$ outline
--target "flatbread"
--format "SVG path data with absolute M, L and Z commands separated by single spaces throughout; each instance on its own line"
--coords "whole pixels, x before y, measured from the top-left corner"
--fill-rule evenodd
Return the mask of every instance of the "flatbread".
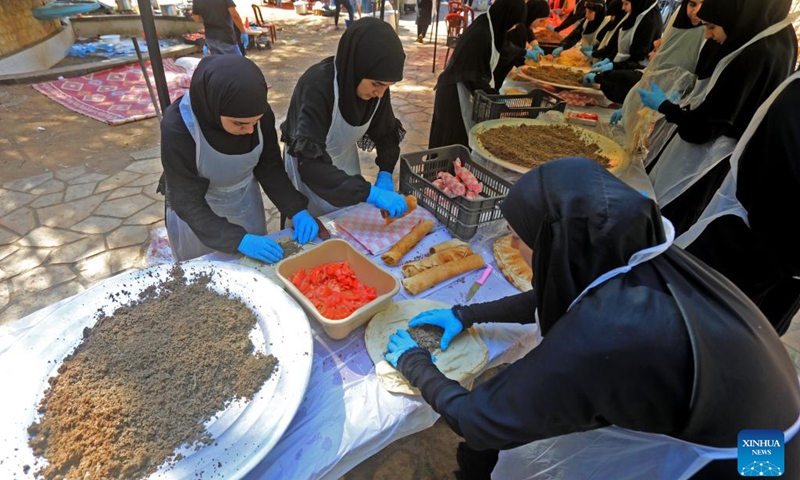
M 412 386 L 401 373 L 391 366 L 383 357 L 388 351 L 387 347 L 389 336 L 399 329 L 407 329 L 409 320 L 419 313 L 430 309 L 451 308 L 450 304 L 428 300 L 407 300 L 392 303 L 389 308 L 375 315 L 369 323 L 365 332 L 365 342 L 368 353 L 376 367 L 376 373 L 382 386 L 391 392 L 412 395 L 420 395 L 419 390 Z M 446 351 L 437 350 L 432 353 L 436 356 L 435 366 L 446 376 L 466 386 L 482 371 L 488 360 L 488 349 L 472 327 L 458 334 Z
M 520 290 L 524 292 L 528 291 L 532 289 L 532 269 L 525 262 L 517 249 L 511 246 L 512 235 L 509 234 L 495 241 L 493 245 L 494 256 L 497 264 L 503 274 L 510 283 Z

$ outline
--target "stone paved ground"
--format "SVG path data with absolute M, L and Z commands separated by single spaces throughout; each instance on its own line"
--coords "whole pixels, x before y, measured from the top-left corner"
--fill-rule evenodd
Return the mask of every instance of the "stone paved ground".
M 95 173 L 79 165 L 0 184 L 0 325 L 13 322 L 45 306 L 83 291 L 95 282 L 119 273 L 146 266 L 145 251 L 150 239 L 150 231 L 163 224 L 163 198 L 154 191 L 161 170 L 158 146 L 131 154 L 120 152 L 122 166 L 117 172 Z M 403 480 L 453 478 L 455 447 L 459 439 L 441 420 L 433 428 L 394 443 L 346 475 L 344 480 L 389 479 Z M 393 106 L 408 131 L 402 151 L 413 151 L 425 148 L 430 123 L 436 74 L 431 73 L 432 46 L 414 44 L 413 14 L 401 20 L 400 34 L 408 56 L 404 81 L 392 89 Z M 783 340 L 800 369 L 800 322 L 797 318 Z M 377 171 L 371 156 L 364 155 L 361 161 L 366 178 L 373 180 Z M 265 199 L 270 232 L 278 230 L 278 217 L 275 208 Z M 441 49 L 436 73 L 441 71 L 444 53 Z M 257 62 L 270 54 L 266 51 L 253 56 Z M 280 120 L 286 112 L 276 110 L 276 115 Z M 320 58 L 333 52 L 321 52 Z M 277 103 L 287 104 L 285 97 Z M 273 52 L 278 54 L 280 43 Z

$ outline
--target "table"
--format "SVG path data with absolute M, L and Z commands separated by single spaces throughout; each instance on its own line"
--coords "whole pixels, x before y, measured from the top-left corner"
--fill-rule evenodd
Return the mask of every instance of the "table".
M 337 479 L 358 464 L 396 440 L 432 426 L 439 416 L 421 398 L 389 393 L 380 384 L 364 344 L 364 327 L 357 329 L 344 339 L 332 341 L 312 319 L 314 349 L 311 377 L 303 400 L 289 427 L 272 451 L 244 479 Z M 522 358 L 537 342 L 537 329 L 535 325 L 486 324 L 475 327 L 490 351 L 486 369 Z M 40 310 L 14 323 L 0 327 L 0 353 L 24 336 L 49 334 L 36 327 L 66 303 L 80 298 L 76 295 Z M 462 275 L 463 281 L 454 281 L 437 289 L 412 297 L 400 294 L 399 298 L 427 298 L 451 303 L 461 301 L 480 270 Z M 472 301 L 485 301 L 516 292 L 498 271 L 494 273 Z M 490 237 L 479 234 L 474 242 L 474 249 L 485 252 L 490 243 Z M 213 254 L 200 260 L 237 261 L 239 256 Z M 337 236 L 335 218 L 343 213 L 346 209 L 324 219 L 327 227 Z M 448 232 L 439 229 L 435 240 L 449 238 Z M 289 229 L 270 235 L 274 238 L 290 235 Z M 112 278 L 95 284 L 92 288 L 100 288 Z M 493 256 L 485 256 L 488 263 L 493 263 Z M 418 248 L 428 248 L 422 244 Z

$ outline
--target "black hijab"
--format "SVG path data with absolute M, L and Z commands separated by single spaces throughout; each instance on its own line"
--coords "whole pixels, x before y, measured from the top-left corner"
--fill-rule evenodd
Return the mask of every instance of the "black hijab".
M 572 302 L 587 286 L 601 275 L 613 269 L 627 264 L 633 253 L 664 242 L 665 237 L 658 208 L 654 201 L 645 197 L 623 183 L 594 161 L 582 158 L 566 158 L 549 162 L 523 175 L 514 185 L 501 206 L 503 215 L 522 241 L 533 250 L 533 287 L 537 294 L 537 308 L 543 335 L 565 313 Z
M 461 35 L 447 64 L 437 81 L 437 87 L 461 82 L 468 83 L 488 83 L 494 76 L 489 64 L 491 53 L 491 39 L 488 15 L 480 15 L 467 28 Z M 524 0 L 497 0 L 490 6 L 491 25 L 494 36 L 494 44 L 498 52 L 502 52 L 508 30 L 525 18 L 526 8 Z
M 493 30 L 495 48 L 500 51 L 505 41 L 506 32 L 523 19 L 527 18 L 527 9 L 523 0 L 496 0 L 487 11 L 491 17 L 491 22 Z
M 220 116 L 239 118 L 249 118 L 264 114 L 267 110 L 267 84 L 263 74 L 256 64 L 240 55 L 213 55 L 202 58 L 192 77 L 189 91 L 193 113 L 206 139 L 213 148 L 223 154 L 242 154 L 251 151 L 258 143 L 259 135 L 257 127 L 251 135 L 234 135 L 225 131 L 221 123 Z
M 767 0 L 763 1 L 747 0 L 705 0 L 699 10 L 697 16 L 705 22 L 720 26 L 724 29 L 727 37 L 720 54 L 724 56 L 738 49 L 759 33 L 770 26 L 783 20 L 788 16 L 791 5 L 791 0 Z
M 339 91 L 339 108 L 345 120 L 352 126 L 363 126 L 369 119 L 378 103 L 379 99 L 363 100 L 357 96 L 356 90 L 360 82 L 365 78 L 384 82 L 398 82 L 402 80 L 405 56 L 402 45 L 397 35 L 389 24 L 376 18 L 366 17 L 353 22 L 346 30 L 339 42 L 335 59 L 336 74 Z
M 685 29 L 689 29 L 693 28 L 702 27 L 702 23 L 694 25 L 689 17 L 687 12 L 688 8 L 689 0 L 684 0 L 681 4 L 678 11 L 674 21 L 672 25 L 673 28 Z
M 588 23 L 582 34 L 586 35 L 594 33 L 600 26 L 603 22 L 606 14 L 606 6 L 604 0 L 589 0 L 586 4 L 586 9 L 591 10 L 595 12 L 595 19 Z
M 525 28 L 529 28 L 534 21 L 541 18 L 547 18 L 550 14 L 550 8 L 548 3 L 544 0 L 527 0 L 526 5 Z
M 637 17 L 654 4 L 657 0 L 630 0 L 631 6 L 631 11 L 627 18 L 621 26 L 621 30 L 628 30 L 633 27 L 636 21 Z M 623 14 L 624 17 L 624 11 Z

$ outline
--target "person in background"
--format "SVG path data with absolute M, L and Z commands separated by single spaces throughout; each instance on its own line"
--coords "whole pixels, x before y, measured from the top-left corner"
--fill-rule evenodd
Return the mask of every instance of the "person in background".
M 544 0 L 530 0 L 526 5 L 526 22 L 513 25 L 506 34 L 498 63 L 493 72 L 495 87 L 498 91 L 511 70 L 515 67 L 523 65 L 527 57 L 537 60 L 540 56 L 544 55 L 544 51 L 537 44 L 533 46 L 530 51 L 525 48 L 528 41 L 535 42 L 532 26 L 537 19 L 549 17 L 549 6 Z
M 424 39 L 427 34 L 428 29 L 431 23 L 433 4 L 433 0 L 417 0 L 417 14 L 416 18 L 417 32 L 417 43 L 424 43 Z
M 637 89 L 644 105 L 663 114 L 668 122 L 677 127 L 664 147 L 655 152 L 647 167 L 662 213 L 673 222 L 679 235 L 687 231 L 707 205 L 729 170 L 729 164 L 722 161 L 730 156 L 757 109 L 794 68 L 797 56 L 797 39 L 788 17 L 791 0 L 773 0 L 769 2 L 755 2 L 748 0 L 705 0 L 697 14 L 706 27 L 706 45 L 717 44 L 712 60 L 704 59 L 705 45 L 700 59 L 698 79 L 689 97 L 678 104 L 669 101 L 659 87 Z
M 570 479 L 651 478 L 736 479 L 738 433 L 744 429 L 776 429 L 784 432 L 785 472 L 800 472 L 800 385 L 798 373 L 778 336 L 755 306 L 730 281 L 672 243 L 674 231 L 653 200 L 642 195 L 592 160 L 571 158 L 551 161 L 521 176 L 500 206 L 521 256 L 533 268 L 533 290 L 487 303 L 420 312 L 408 325 L 435 325 L 444 329 L 441 350 L 461 331 L 479 322 L 537 323 L 542 341 L 525 356 L 469 391 L 439 371 L 428 350 L 419 347 L 404 329 L 390 336 L 385 358 L 421 391 L 422 396 L 465 441 L 459 455 L 461 470 L 470 469 L 469 457 L 486 457 L 501 449 L 492 479 L 559 478 Z M 485 470 L 462 478 L 489 478 Z
M 629 102 L 629 98 L 638 97 L 638 92 L 634 87 L 646 86 L 639 83 L 645 74 L 649 74 L 648 80 L 652 80 L 654 72 L 665 71 L 678 67 L 688 73 L 696 71 L 701 49 L 705 45 L 704 29 L 697 13 L 704 0 L 689 0 L 682 3 L 679 8 L 672 16 L 661 39 L 656 41 L 647 66 L 644 70 L 624 70 L 607 72 L 608 84 L 617 86 L 614 97 L 618 98 L 623 92 L 627 92 L 624 102 Z M 621 118 L 621 109 L 612 115 L 612 123 L 618 123 Z M 669 86 L 661 82 L 661 90 L 669 90 Z M 676 71 L 672 70 L 669 75 L 674 76 Z
M 239 55 L 213 55 L 201 59 L 193 75 L 189 92 L 166 108 L 161 126 L 161 159 L 164 170 L 157 190 L 166 196 L 166 227 L 173 252 L 177 260 L 184 261 L 217 251 L 232 254 L 239 252 L 258 260 L 273 263 L 283 258 L 282 247 L 266 236 L 267 232 L 265 212 L 259 185 L 282 214 L 293 218 L 295 230 L 292 239 L 304 244 L 317 236 L 318 226 L 306 209 L 307 199 L 292 186 L 283 168 L 275 128 L 275 117 L 267 101 L 267 86 L 263 74 L 253 62 Z
M 557 26 L 548 25 L 547 28 L 560 33 L 575 24 L 579 22 L 585 18 L 585 13 L 587 0 L 577 0 L 574 8 L 562 22 Z M 562 11 L 555 11 L 556 15 L 561 15 Z
M 491 5 L 486 15 L 479 15 L 472 24 L 468 26 L 457 42 L 450 60 L 437 80 L 433 114 L 429 139 L 429 148 L 458 144 L 468 146 L 468 132 L 472 125 L 472 97 L 477 89 L 490 93 L 496 93 L 500 86 L 494 83 L 494 70 L 498 65 L 506 34 L 514 25 L 526 18 L 526 7 L 523 0 L 496 0 Z
M 676 243 L 730 279 L 761 309 L 780 336 L 786 333 L 800 305 L 800 256 L 792 223 L 785 212 L 800 212 L 800 117 L 797 113 L 800 106 L 800 73 L 795 73 L 780 85 L 757 111 L 738 143 L 729 162 L 730 169 L 724 181 L 696 223 L 685 233 L 676 239 Z
M 401 216 L 408 210 L 404 197 L 394 191 L 392 173 L 399 158 L 401 141 L 405 132 L 392 110 L 390 87 L 402 79 L 405 56 L 400 39 L 389 24 L 376 18 L 364 17 L 352 23 L 340 39 L 335 57 L 329 57 L 309 68 L 299 79 L 292 95 L 286 119 L 281 126 L 285 167 L 293 184 L 309 198 L 309 211 L 316 216 L 365 201 L 387 211 L 393 218 Z M 377 150 L 376 163 L 380 169 L 374 186 L 362 177 L 358 148 L 367 151 Z
M 334 16 L 335 30 L 339 30 L 339 16 L 341 8 L 344 7 L 348 14 L 349 20 L 352 23 L 354 19 L 354 15 L 353 6 L 351 5 L 350 0 L 334 0 L 335 7 L 334 8 Z
M 623 11 L 622 0 L 609 0 L 606 4 L 606 16 L 609 20 L 597 33 L 594 44 L 590 47 L 582 47 L 583 54 L 591 61 L 594 62 L 601 60 L 593 57 L 594 50 L 604 49 L 609 44 L 620 24 L 627 13 Z
M 583 83 L 589 85 L 597 83 L 605 95 L 611 100 L 618 103 L 622 103 L 633 83 L 628 81 L 618 82 L 610 72 L 624 70 L 628 71 L 642 69 L 646 66 L 655 41 L 661 37 L 662 29 L 662 18 L 656 0 L 633 0 L 623 2 L 623 10 L 627 12 L 626 18 L 621 22 L 620 28 L 615 31 L 616 39 L 612 38 L 611 42 L 606 48 L 595 51 L 591 55 L 602 59 L 593 65 L 591 72 L 584 76 Z
M 565 49 L 569 49 L 579 43 L 583 52 L 590 52 L 592 48 L 597 42 L 597 35 L 610 20 L 611 22 L 611 18 L 606 16 L 606 6 L 604 0 L 588 0 L 585 4 L 585 16 L 584 21 L 575 28 L 560 44 L 552 53 L 553 57 L 557 58 Z
M 249 36 L 245 33 L 246 29 L 236 9 L 236 3 L 232 0 L 194 0 L 192 8 L 193 21 L 204 24 L 205 32 L 205 44 L 211 54 L 235 54 L 242 55 L 249 44 Z M 238 46 L 241 41 L 242 47 Z

